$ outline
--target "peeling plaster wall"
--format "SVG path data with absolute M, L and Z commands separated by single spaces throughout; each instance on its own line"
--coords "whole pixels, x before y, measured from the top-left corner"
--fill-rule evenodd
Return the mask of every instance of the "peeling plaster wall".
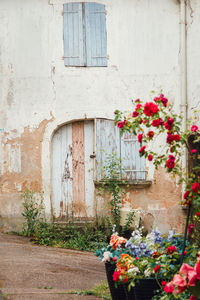
M 122 110 L 131 109 L 131 100 L 139 97 L 145 100 L 149 99 L 150 92 L 161 88 L 174 104 L 175 110 L 179 111 L 180 100 L 179 47 L 179 1 L 173 0 L 101 0 L 97 1 L 106 5 L 108 68 L 65 68 L 63 58 L 63 4 L 70 1 L 56 0 L 0 0 L 0 96 L 1 102 L 0 115 L 0 226 L 14 227 L 19 224 L 22 208 L 20 194 L 27 187 L 40 191 L 44 191 L 46 214 L 51 216 L 51 141 L 53 133 L 59 126 L 73 120 L 98 117 L 113 118 L 113 112 L 116 108 Z M 144 190 L 131 190 L 129 202 L 136 207 L 147 209 L 149 213 L 153 215 L 153 225 L 162 227 L 163 231 L 170 226 L 171 222 L 170 214 L 173 209 L 173 226 L 180 228 L 182 211 L 178 205 L 181 195 L 176 185 L 172 190 L 173 182 L 161 169 L 157 174 L 149 167 L 149 178 L 154 180 L 153 186 Z M 188 89 L 190 105 L 198 105 L 199 97 L 198 81 L 200 76 L 197 62 L 200 54 L 199 48 L 200 44 L 198 39 L 200 6 L 198 0 L 190 0 L 192 9 L 188 8 L 190 22 L 188 29 L 188 51 L 189 55 L 188 64 Z M 169 188 L 166 189 L 166 181 Z M 161 182 L 162 177 L 165 183 Z

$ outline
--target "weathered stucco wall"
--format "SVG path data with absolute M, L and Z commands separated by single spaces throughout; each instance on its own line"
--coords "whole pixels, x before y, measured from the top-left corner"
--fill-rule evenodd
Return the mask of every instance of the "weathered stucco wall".
M 27 187 L 40 191 L 44 191 L 44 196 L 47 216 L 51 216 L 51 140 L 56 128 L 73 120 L 78 120 L 87 118 L 91 119 L 99 117 L 106 118 L 113 118 L 113 112 L 116 108 L 122 110 L 131 109 L 131 99 L 139 98 L 149 100 L 150 91 L 162 88 L 164 92 L 174 104 L 176 111 L 180 110 L 180 76 L 179 53 L 180 49 L 179 26 L 179 1 L 173 0 L 113 0 L 97 1 L 106 5 L 108 67 L 99 68 L 71 67 L 65 68 L 63 58 L 63 4 L 70 1 L 56 0 L 0 0 L 0 97 L 1 101 L 0 118 L 0 215 L 1 223 L 18 224 L 22 210 L 20 193 Z M 136 208 L 141 207 L 148 210 L 153 216 L 153 226 L 160 226 L 163 231 L 171 225 L 180 229 L 182 213 L 178 203 L 181 197 L 180 190 L 162 170 L 156 173 L 149 167 L 149 179 L 153 179 L 153 186 L 147 189 L 130 191 L 128 199 Z M 199 48 L 200 44 L 198 39 L 200 6 L 197 0 L 192 0 L 188 9 L 189 14 L 188 47 L 188 81 L 189 103 L 198 105 L 199 86 L 199 71 L 197 62 L 200 54 Z M 170 218 L 172 210 L 174 218 Z

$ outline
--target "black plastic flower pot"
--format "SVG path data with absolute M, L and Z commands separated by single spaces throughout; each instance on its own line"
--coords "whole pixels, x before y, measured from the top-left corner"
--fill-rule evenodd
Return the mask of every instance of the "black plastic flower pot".
M 155 279 L 140 279 L 135 286 L 134 289 L 135 298 L 132 298 L 132 299 L 139 300 L 151 300 L 154 295 L 155 290 L 157 290 L 160 288 L 159 285 Z M 128 300 L 131 300 L 131 297 L 130 299 Z
M 130 291 L 129 289 L 128 291 L 128 285 L 124 285 L 124 287 L 126 295 L 126 300 L 137 300 L 135 296 L 135 287 L 131 287 Z
M 115 270 L 116 266 L 116 264 L 105 263 L 105 267 L 106 271 L 107 279 L 110 291 L 112 298 L 112 300 L 127 300 L 125 290 L 123 285 L 119 285 L 118 287 L 115 287 L 115 283 L 112 276 Z

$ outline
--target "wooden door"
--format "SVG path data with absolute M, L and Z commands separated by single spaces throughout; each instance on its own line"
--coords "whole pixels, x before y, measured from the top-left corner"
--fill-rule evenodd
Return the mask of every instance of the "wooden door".
M 68 220 L 73 217 L 81 219 L 94 216 L 93 206 L 94 208 L 94 193 L 93 172 L 94 160 L 90 157 L 93 153 L 93 127 L 94 129 L 93 121 L 79 121 L 63 126 L 57 130 L 52 139 L 52 196 L 53 216 L 59 219 Z

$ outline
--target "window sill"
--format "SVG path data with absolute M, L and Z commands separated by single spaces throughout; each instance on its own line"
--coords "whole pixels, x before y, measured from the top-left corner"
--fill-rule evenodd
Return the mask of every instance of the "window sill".
M 130 180 L 126 180 L 122 181 L 118 181 L 120 182 L 117 184 L 125 186 L 134 187 L 136 189 L 141 189 L 150 187 L 152 185 L 152 181 L 150 180 L 136 180 L 128 181 Z M 99 186 L 103 184 L 104 183 L 106 182 L 102 180 L 98 181 L 95 180 L 94 182 L 95 186 Z

